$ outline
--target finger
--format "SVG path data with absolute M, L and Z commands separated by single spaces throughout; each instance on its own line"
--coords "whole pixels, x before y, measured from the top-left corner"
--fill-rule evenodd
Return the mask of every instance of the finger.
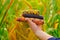
M 25 18 L 26 21 L 31 20 L 29 18 Z
M 39 20 L 33 19 L 35 20 L 31 20 L 38 25 L 43 25 L 44 24 L 44 20 Z

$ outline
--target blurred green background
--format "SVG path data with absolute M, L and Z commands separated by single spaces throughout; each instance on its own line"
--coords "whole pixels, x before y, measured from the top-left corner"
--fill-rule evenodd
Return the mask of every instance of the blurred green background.
M 59 39 L 60 35 L 60 0 L 0 0 L 0 40 L 10 40 L 10 39 L 8 35 L 9 35 L 9 28 L 11 28 L 11 29 L 15 27 L 13 26 L 16 26 L 17 21 L 16 23 L 15 19 L 21 16 L 22 12 L 22 11 L 27 10 L 31 10 L 29 9 L 35 10 L 39 10 L 41 16 L 42 15 L 44 18 L 44 22 L 45 22 L 43 26 L 44 31 L 55 37 L 58 37 Z M 17 37 L 17 40 L 26 40 L 24 39 L 18 39 Z M 19 26 L 21 26 L 20 23 Z M 27 26 L 26 24 L 25 26 Z M 24 28 L 23 26 L 22 28 Z M 17 28 L 17 30 L 18 30 L 18 29 Z M 16 30 L 15 31 L 16 33 Z M 18 33 L 17 32 L 17 34 L 18 34 Z M 22 33 L 22 35 L 23 35 L 23 34 Z M 20 38 L 21 38 L 21 37 L 20 36 Z

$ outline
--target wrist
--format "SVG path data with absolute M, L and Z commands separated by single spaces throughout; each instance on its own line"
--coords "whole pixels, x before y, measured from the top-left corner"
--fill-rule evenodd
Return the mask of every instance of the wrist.
M 38 37 L 42 40 L 47 40 L 52 37 L 54 37 L 46 33 L 41 30 L 37 30 L 35 33 L 37 37 Z

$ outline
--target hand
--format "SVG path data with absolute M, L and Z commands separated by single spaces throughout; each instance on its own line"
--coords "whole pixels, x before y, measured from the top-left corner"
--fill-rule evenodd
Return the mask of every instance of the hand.
M 44 24 L 44 21 L 39 19 L 34 18 L 30 19 L 31 18 L 25 18 L 26 21 L 32 20 L 30 21 L 34 22 L 42 31 L 43 29 L 42 25 Z
M 40 27 L 42 27 L 41 25 L 43 25 L 44 22 L 43 20 L 35 19 L 33 18 L 33 19 L 30 19 L 30 18 L 24 18 L 23 21 L 25 21 L 28 22 L 29 25 L 32 30 L 36 34 L 37 37 L 39 37 L 41 40 L 48 40 L 49 38 L 54 37 L 50 35 L 41 30 L 41 28 L 38 27 L 38 25 L 40 25 Z M 22 21 L 22 19 L 20 18 L 19 21 Z M 37 23 L 39 24 L 37 25 Z M 37 21 L 38 21 L 38 22 Z M 37 23 L 36 22 L 37 22 Z M 38 23 L 39 22 L 39 23 Z
M 37 37 L 38 37 L 42 40 L 47 40 L 52 37 L 54 37 L 50 35 L 41 30 L 41 28 L 37 27 L 39 26 L 35 24 L 37 23 L 35 23 L 31 20 L 29 18 L 25 18 L 25 19 L 28 23 L 30 27 Z M 36 22 L 36 19 L 35 20 Z
M 26 23 L 29 19 L 30 20 L 35 23 L 38 27 L 40 27 L 41 30 L 42 28 L 43 23 L 44 25 L 44 20 L 39 19 L 35 18 L 28 18 L 20 17 L 22 18 L 17 18 L 17 21 L 21 22 L 26 21 Z

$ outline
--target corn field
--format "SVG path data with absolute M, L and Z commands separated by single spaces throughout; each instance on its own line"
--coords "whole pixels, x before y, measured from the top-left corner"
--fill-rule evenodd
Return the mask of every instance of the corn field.
M 21 17 L 23 11 L 26 10 L 39 10 L 40 13 L 38 14 L 41 15 L 44 17 L 44 21 L 43 30 L 47 33 L 55 37 L 60 38 L 60 0 L 0 0 L 0 40 L 39 40 L 39 39 L 33 32 L 30 28 L 28 24 L 25 22 L 20 22 L 16 21 L 16 17 L 17 18 Z

